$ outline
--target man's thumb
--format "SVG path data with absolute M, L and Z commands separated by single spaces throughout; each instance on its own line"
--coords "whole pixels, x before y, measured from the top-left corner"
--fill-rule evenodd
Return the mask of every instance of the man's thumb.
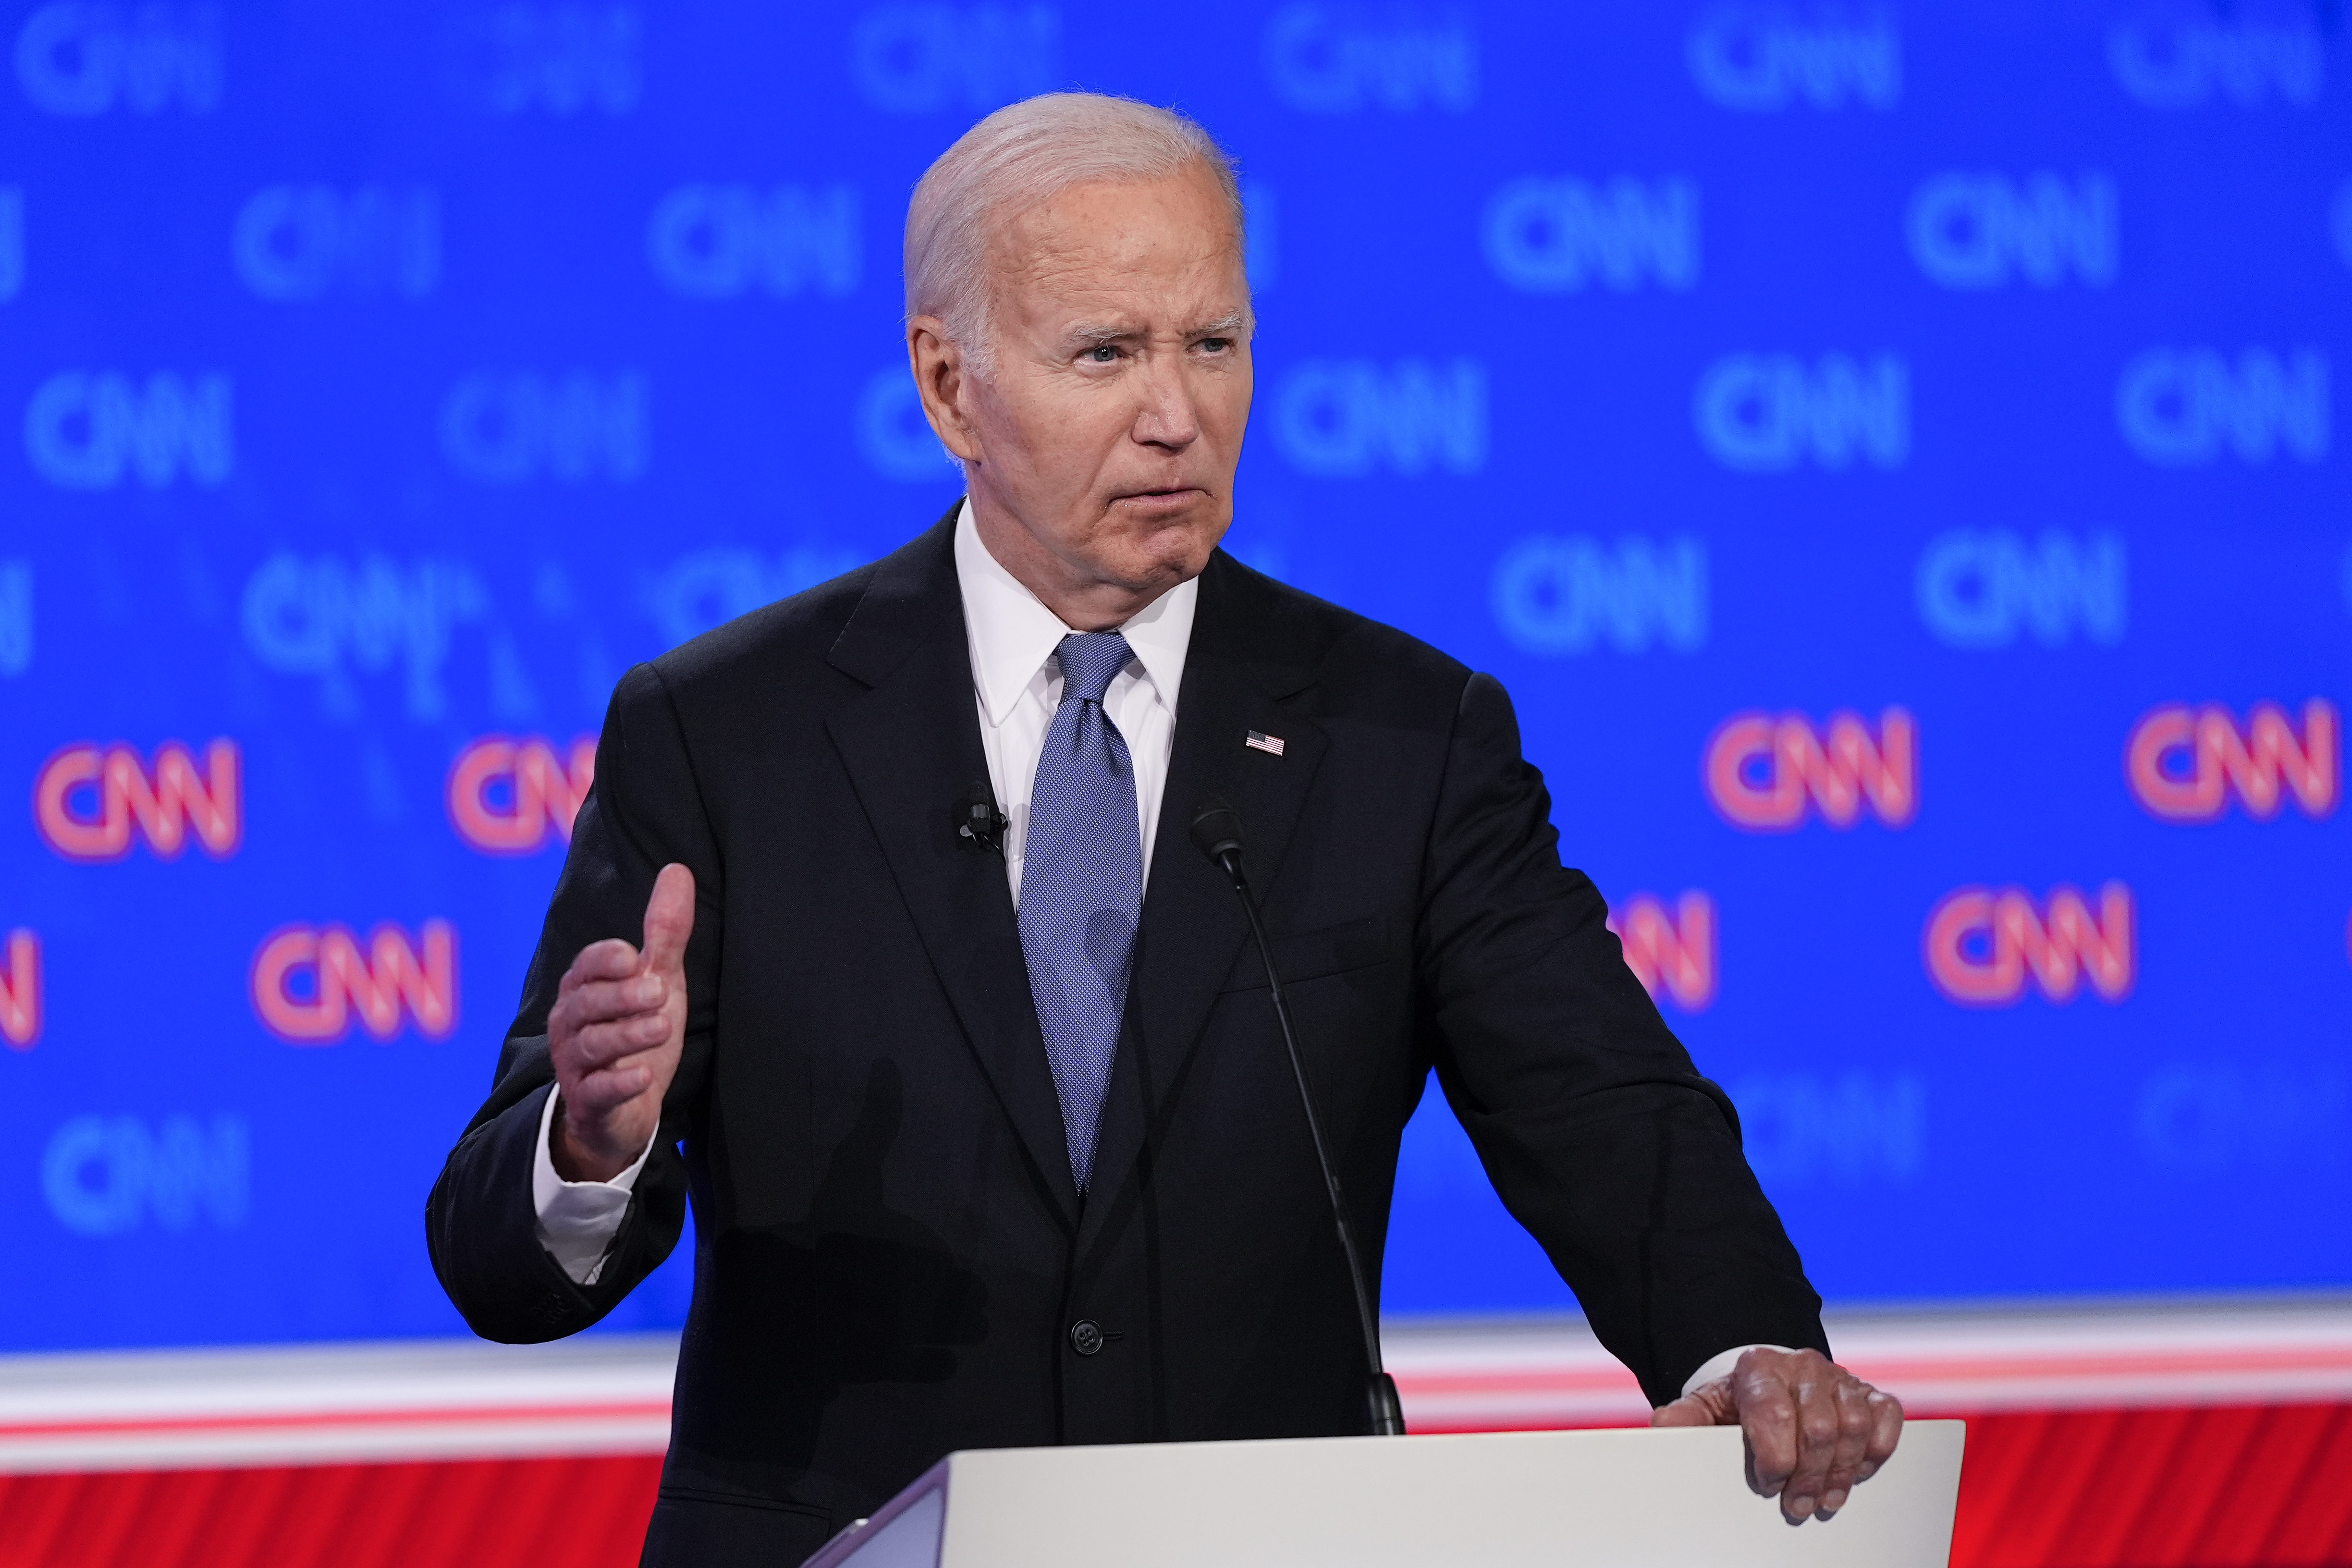
M 669 972 L 682 967 L 684 951 L 693 927 L 695 912 L 695 879 L 689 868 L 676 862 L 665 866 L 658 875 L 645 913 L 640 972 Z
M 1652 1426 L 1732 1425 L 1739 1422 L 1731 1378 L 1726 1377 L 1702 1385 L 1671 1403 L 1652 1410 Z

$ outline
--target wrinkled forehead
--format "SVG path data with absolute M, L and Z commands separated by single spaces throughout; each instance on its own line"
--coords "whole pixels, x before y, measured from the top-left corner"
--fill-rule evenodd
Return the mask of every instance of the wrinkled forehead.
M 1243 246 L 1237 214 L 1211 171 L 1198 167 L 1156 181 L 1089 182 L 1072 185 L 1006 216 L 992 226 L 984 260 L 993 290 L 1135 290 L 1230 294 L 1238 283 Z

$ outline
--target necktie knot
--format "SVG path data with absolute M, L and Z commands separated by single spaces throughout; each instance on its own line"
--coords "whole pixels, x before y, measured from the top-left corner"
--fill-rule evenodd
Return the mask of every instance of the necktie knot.
M 1100 705 L 1110 683 L 1133 656 L 1122 634 L 1115 632 L 1076 633 L 1066 636 L 1057 647 L 1056 657 L 1064 681 L 1063 700 L 1074 698 Z

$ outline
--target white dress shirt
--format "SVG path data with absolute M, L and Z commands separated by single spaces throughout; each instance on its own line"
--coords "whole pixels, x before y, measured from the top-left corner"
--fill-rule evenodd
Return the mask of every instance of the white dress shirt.
M 1062 679 L 1054 651 L 1073 630 L 995 559 L 981 542 L 968 501 L 957 523 L 955 548 L 982 742 L 993 790 L 1009 821 L 1005 848 L 1008 880 L 1017 908 L 1034 779 L 1046 733 L 1061 698 Z M 1188 578 L 1120 626 L 1133 656 L 1107 689 L 1102 707 L 1126 742 L 1133 769 L 1144 879 L 1147 885 L 1176 721 L 1176 706 L 1197 604 L 1198 580 Z
M 550 1150 L 551 1125 L 559 1097 L 551 1088 L 543 1104 L 534 1160 L 533 1195 L 539 1237 L 543 1247 L 576 1284 L 593 1285 L 599 1279 L 607 1252 L 624 1219 L 635 1184 L 653 1147 L 652 1139 L 632 1165 L 607 1182 L 568 1182 L 553 1170 Z
M 1017 909 L 1034 776 L 1061 692 L 1062 678 L 1053 655 L 1072 629 L 994 558 L 979 537 L 969 500 L 958 518 L 953 550 L 966 623 L 975 700 L 992 787 L 1008 819 L 1004 857 L 1011 894 Z M 1135 782 L 1144 878 L 1148 880 L 1176 721 L 1176 705 L 1197 606 L 1198 580 L 1191 579 L 1171 589 L 1119 627 L 1134 655 L 1108 688 L 1103 707 L 1127 743 Z M 595 1284 L 652 1143 L 633 1165 L 607 1182 L 567 1182 L 554 1172 L 548 1147 L 556 1095 L 551 1091 L 543 1108 L 532 1179 L 541 1242 L 577 1284 Z M 1685 1384 L 1685 1392 L 1727 1373 L 1746 1345 L 1712 1357 Z

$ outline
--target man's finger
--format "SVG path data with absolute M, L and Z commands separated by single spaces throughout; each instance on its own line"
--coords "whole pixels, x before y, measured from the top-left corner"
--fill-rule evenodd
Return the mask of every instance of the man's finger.
M 662 1011 L 667 1002 L 670 982 L 662 973 L 631 973 L 618 979 L 586 982 L 558 1002 L 566 1025 L 574 1028 L 619 1017 Z
M 1795 1412 L 1791 1427 L 1796 1445 L 1795 1463 L 1780 1493 L 1782 1514 L 1793 1523 L 1811 1517 L 1818 1506 L 1840 1434 L 1840 1419 L 1832 1389 L 1834 1377 L 1800 1373 L 1791 1379 Z
M 636 972 L 638 954 L 634 946 L 619 939 L 605 939 L 583 948 L 570 965 L 559 984 L 559 995 L 568 994 L 582 985 L 595 981 L 622 978 Z
M 578 1077 L 602 1070 L 625 1058 L 660 1047 L 669 1034 L 668 1021 L 661 1013 L 648 1013 L 588 1026 L 575 1033 L 564 1064 Z
M 1740 1373 L 1734 1379 L 1738 1417 L 1748 1447 L 1748 1478 L 1751 1489 L 1765 1497 L 1778 1496 L 1799 1464 L 1798 1405 L 1787 1376 L 1777 1370 L 1757 1369 Z
M 684 952 L 695 921 L 695 879 L 690 869 L 679 862 L 663 866 L 646 906 L 644 924 L 645 946 L 641 962 L 642 971 L 653 973 L 669 973 L 682 970 Z
M 1817 1517 L 1827 1520 L 1843 1507 L 1852 1489 L 1860 1478 L 1859 1470 L 1872 1436 L 1873 1417 L 1868 1400 L 1869 1388 L 1850 1375 L 1839 1373 L 1832 1385 L 1838 1418 L 1838 1434 L 1833 1453 L 1819 1500 Z
M 1900 1442 L 1905 1416 L 1901 1403 L 1894 1396 L 1875 1388 L 1868 1390 L 1867 1399 L 1872 1419 L 1872 1432 L 1857 1478 L 1864 1479 L 1874 1474 L 1893 1454 Z

